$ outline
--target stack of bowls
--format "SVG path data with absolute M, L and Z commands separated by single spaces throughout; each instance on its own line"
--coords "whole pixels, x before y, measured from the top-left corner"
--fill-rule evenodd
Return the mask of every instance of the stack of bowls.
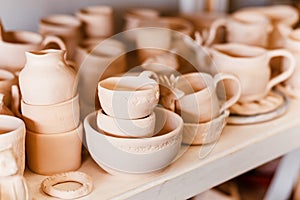
M 45 50 L 39 52 L 27 53 L 27 62 L 19 76 L 19 83 L 22 95 L 21 106 L 22 117 L 26 125 L 27 132 L 26 137 L 26 150 L 28 166 L 35 173 L 46 175 L 75 170 L 81 165 L 81 153 L 83 128 L 80 122 L 79 97 L 76 90 L 77 86 L 76 80 L 76 75 L 74 71 L 70 66 L 64 65 L 65 61 L 61 60 L 63 52 L 51 50 Z M 43 70 L 35 70 L 40 68 L 43 63 Z M 48 66 L 56 71 L 50 70 L 45 67 Z
M 98 87 L 98 95 L 102 109 L 87 116 L 84 122 L 87 145 L 92 157 L 97 163 L 100 166 L 111 174 L 122 173 L 145 173 L 161 169 L 172 162 L 181 148 L 183 122 L 179 115 L 162 108 L 155 108 L 159 98 L 159 87 L 157 82 L 149 77 L 155 73 L 148 71 L 144 71 L 138 76 L 110 77 L 99 82 Z

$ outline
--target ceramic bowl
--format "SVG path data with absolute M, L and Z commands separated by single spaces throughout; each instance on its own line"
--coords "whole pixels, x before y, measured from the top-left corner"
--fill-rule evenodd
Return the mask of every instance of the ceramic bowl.
M 121 119 L 112 117 L 104 113 L 102 109 L 98 111 L 97 116 L 97 124 L 98 128 L 108 134 L 119 137 L 127 137 L 132 138 L 130 137 L 139 138 L 152 137 L 154 133 L 155 123 L 155 113 L 152 113 L 148 116 L 144 118 L 131 120 L 129 119 Z
M 155 136 L 148 138 L 123 138 L 110 136 L 99 130 L 96 123 L 96 116 L 97 112 L 93 112 L 86 117 L 84 121 L 84 125 L 86 137 L 87 147 L 92 157 L 100 167 L 105 169 L 108 168 L 121 173 L 139 174 L 152 172 L 153 171 L 159 170 L 167 166 L 174 160 L 180 149 L 182 140 L 182 134 L 183 122 L 180 116 L 166 109 L 160 108 L 155 108 L 154 110 L 156 117 Z
M 83 128 L 81 124 L 73 130 L 67 132 L 56 134 L 41 134 L 37 133 L 27 130 L 26 137 L 26 155 L 28 167 L 34 172 L 39 174 L 46 175 L 52 175 L 58 173 L 76 170 L 80 167 L 81 163 L 81 154 L 82 144 Z
M 198 145 L 211 143 L 217 140 L 220 136 L 226 124 L 226 120 L 229 115 L 229 111 L 227 110 L 220 115 L 214 119 L 210 121 L 203 123 L 198 123 L 200 124 L 194 123 L 184 123 L 183 130 L 183 141 L 181 141 L 185 144 L 192 145 Z
M 50 105 L 32 105 L 25 103 L 22 99 L 21 104 L 21 109 L 22 117 L 25 122 L 27 129 L 34 132 L 38 133 L 47 134 L 61 133 L 73 130 L 79 125 L 80 114 L 79 101 L 79 95 L 76 95 L 75 97 L 67 101 L 61 103 Z

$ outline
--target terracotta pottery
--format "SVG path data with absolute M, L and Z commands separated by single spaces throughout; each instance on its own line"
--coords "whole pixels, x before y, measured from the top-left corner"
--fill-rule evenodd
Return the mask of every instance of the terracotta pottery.
M 145 20 L 154 20 L 159 17 L 160 14 L 159 11 L 153 9 L 145 8 L 134 8 L 126 11 L 125 16 L 124 14 L 125 22 L 124 33 L 127 39 L 134 41 L 136 40 L 136 31 L 128 31 L 139 27 L 141 22 Z
M 15 84 L 17 84 L 17 79 L 15 75 L 11 72 L 3 69 L 0 69 L 0 94 L 1 92 L 4 96 L 4 98 L 3 100 L 5 104 L 5 105 L 9 107 L 11 104 L 11 86 Z
M 75 97 L 67 101 L 61 103 L 49 105 L 33 105 L 25 103 L 22 99 L 21 104 L 21 108 L 22 118 L 26 125 L 26 129 L 41 134 L 57 134 L 73 130 L 78 126 L 80 122 L 79 120 L 80 116 L 79 97 L 77 94 Z
M 109 136 L 98 130 L 96 123 L 96 116 L 97 112 L 93 112 L 86 117 L 84 121 L 84 125 L 88 149 L 92 157 L 98 165 L 106 170 L 110 173 L 118 172 L 136 174 L 147 173 L 159 170 L 169 165 L 175 158 L 179 151 L 181 146 L 183 122 L 179 115 L 162 108 L 155 108 L 154 110 L 156 117 L 155 136 L 148 138 L 124 138 Z M 103 151 L 104 148 L 107 151 Z
M 98 95 L 101 106 L 105 113 L 113 117 L 125 119 L 136 119 L 145 117 L 151 114 L 159 99 L 159 86 L 156 80 L 149 77 L 156 74 L 150 71 L 144 71 L 138 76 L 134 76 L 112 77 L 105 79 L 99 82 L 98 87 Z
M 210 51 L 214 64 L 217 68 L 218 72 L 228 73 L 233 74 L 238 77 L 241 83 L 242 89 L 242 93 L 239 102 L 248 102 L 252 101 L 259 100 L 265 97 L 272 88 L 279 83 L 284 81 L 290 77 L 294 71 L 295 67 L 295 60 L 292 54 L 285 50 L 280 49 L 278 50 L 267 50 L 263 48 L 245 45 L 241 44 L 230 43 L 228 44 L 213 45 Z M 271 59 L 279 56 L 283 56 L 289 60 L 289 65 L 284 67 L 279 75 L 271 78 L 271 70 L 269 66 L 269 63 Z
M 51 44 L 57 44 L 61 49 L 65 49 L 65 45 L 62 40 L 57 37 L 53 36 L 48 36 L 44 37 L 37 33 L 25 31 L 5 31 L 0 22 L 0 65 L 4 68 L 13 72 L 17 72 L 21 70 L 24 66 L 26 61 L 25 54 L 26 51 L 37 51 L 47 47 Z
M 75 51 L 77 46 L 81 40 L 82 35 L 81 30 L 81 21 L 77 18 L 75 16 L 62 14 L 58 14 L 54 15 L 50 15 L 42 18 L 39 23 L 39 30 L 40 34 L 44 35 L 54 35 L 60 37 L 64 42 L 66 46 L 67 52 L 67 58 L 71 60 L 75 58 Z
M 4 100 L 4 96 L 1 92 L 0 94 L 0 114 L 3 115 L 9 115 L 14 116 L 14 115 L 10 109 L 6 107 L 6 105 L 4 103 L 3 98 Z
M 66 132 L 57 134 L 41 134 L 33 132 L 27 130 L 26 137 L 26 152 L 27 164 L 30 170 L 36 173 L 44 175 L 51 175 L 64 172 L 76 170 L 81 166 L 81 160 L 82 138 L 83 131 L 82 124 L 75 129 L 71 131 Z
M 210 121 L 218 116 L 227 109 L 238 101 L 241 93 L 241 86 L 239 80 L 235 76 L 227 74 L 218 74 L 213 77 L 209 74 L 203 73 L 189 73 L 181 76 L 175 84 L 175 88 L 176 88 L 184 93 L 184 95 L 175 100 L 175 111 L 180 114 L 183 119 L 185 123 L 201 123 Z M 229 85 L 225 85 L 225 81 L 229 81 L 234 84 Z M 217 91 L 218 87 L 223 88 L 223 93 L 221 90 Z M 234 95 L 228 97 L 225 96 L 229 93 Z M 225 91 L 228 91 L 227 94 L 223 95 Z
M 272 30 L 272 26 L 270 20 L 264 15 L 256 12 L 246 11 L 242 12 L 236 12 L 227 18 L 222 18 L 215 21 L 211 25 L 208 38 L 205 43 L 206 46 L 210 46 L 214 40 L 216 36 L 217 31 L 219 27 L 226 27 L 226 42 L 233 42 L 264 47 L 268 47 L 268 35 Z
M 112 7 L 108 6 L 104 6 L 100 5 L 101 6 L 90 6 L 79 10 L 76 14 L 77 17 L 82 21 L 85 33 L 87 37 L 93 38 L 102 37 L 107 37 L 105 38 L 112 36 L 114 33 L 114 15 Z
M 284 46 L 284 36 L 279 29 L 278 25 L 284 24 L 285 25 L 289 27 L 293 27 L 299 20 L 299 14 L 298 10 L 294 7 L 290 5 L 270 5 L 272 6 L 258 7 L 250 7 L 242 9 L 242 11 L 249 11 L 263 14 L 269 18 L 272 23 L 273 27 L 273 31 L 271 33 L 269 37 L 269 41 L 268 48 L 272 49 L 281 48 Z
M 155 115 L 156 114 L 152 113 L 150 115 L 143 118 L 137 119 L 125 119 L 115 118 L 108 115 L 104 113 L 102 109 L 98 111 L 97 116 L 97 125 L 99 129 L 110 135 L 118 137 L 135 138 L 143 138 L 152 137 L 154 134 L 155 122 Z
M 16 157 L 13 152 L 9 149 L 4 149 L 6 150 L 0 150 L 0 199 L 16 199 L 29 200 L 29 197 L 27 185 L 25 180 L 23 176 L 21 175 L 16 175 L 18 168 L 17 164 Z
M 65 50 L 59 50 L 49 49 L 47 50 L 38 51 L 32 52 L 26 52 L 26 56 L 27 60 L 25 66 L 22 70 L 19 75 L 19 83 L 23 101 L 28 104 L 35 105 L 50 105 L 64 102 L 71 99 L 76 95 L 77 91 L 77 82 L 75 70 L 66 63 L 64 56 L 65 56 Z
M 4 115 L 0 115 L 0 151 L 4 150 L 9 149 L 12 151 L 13 155 L 18 155 L 15 157 L 16 161 L 16 173 L 12 173 L 19 175 L 23 175 L 25 168 L 25 133 L 26 131 L 24 122 L 18 118 L 12 116 Z M 15 172 L 14 168 L 10 166 L 9 170 L 13 170 L 13 172 Z M 1 170 L 0 174 L 5 172 Z M 13 174 L 8 174 L 8 175 L 12 175 Z
M 111 39 L 99 40 L 101 39 L 94 39 L 92 40 L 85 40 L 81 45 L 77 47 L 76 59 L 75 60 L 78 67 L 79 84 L 79 88 L 80 98 L 85 103 L 91 105 L 93 108 L 97 89 L 97 85 L 99 81 L 111 76 L 122 73 L 126 70 L 126 66 L 125 47 L 123 43 L 117 40 Z

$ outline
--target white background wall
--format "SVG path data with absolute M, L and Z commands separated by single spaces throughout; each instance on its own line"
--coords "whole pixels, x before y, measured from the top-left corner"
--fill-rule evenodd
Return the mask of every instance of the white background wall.
M 165 14 L 177 12 L 177 8 L 178 0 L 0 0 L 0 16 L 4 25 L 5 29 L 9 30 L 10 29 L 28 30 L 37 31 L 39 19 L 44 16 L 51 14 L 57 14 L 66 13 L 71 14 L 80 8 L 89 5 L 110 5 L 115 8 L 116 18 L 119 23 L 123 14 L 124 9 L 132 7 L 142 7 L 155 8 L 161 10 Z

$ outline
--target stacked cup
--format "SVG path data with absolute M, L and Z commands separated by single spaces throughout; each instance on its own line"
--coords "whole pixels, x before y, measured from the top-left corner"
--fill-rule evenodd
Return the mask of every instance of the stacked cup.
M 99 82 L 98 87 L 98 94 L 102 110 L 99 110 L 97 116 L 97 127 L 107 134 L 118 137 L 135 138 L 140 138 L 151 137 L 154 135 L 155 123 L 155 115 L 153 111 L 154 108 L 158 102 L 159 96 L 159 89 L 158 82 L 150 78 L 152 76 L 156 77 L 155 73 L 148 71 L 144 71 L 138 76 L 110 77 Z
M 21 107 L 22 117 L 25 122 L 27 130 L 26 139 L 26 148 L 28 167 L 33 171 L 39 174 L 49 175 L 53 174 L 77 169 L 81 163 L 81 148 L 82 144 L 81 139 L 83 130 L 79 120 L 79 98 L 77 92 L 76 72 L 66 63 L 64 58 L 65 52 L 61 50 L 49 50 L 34 52 L 26 52 L 27 63 L 20 73 L 19 78 L 20 89 L 22 94 Z

